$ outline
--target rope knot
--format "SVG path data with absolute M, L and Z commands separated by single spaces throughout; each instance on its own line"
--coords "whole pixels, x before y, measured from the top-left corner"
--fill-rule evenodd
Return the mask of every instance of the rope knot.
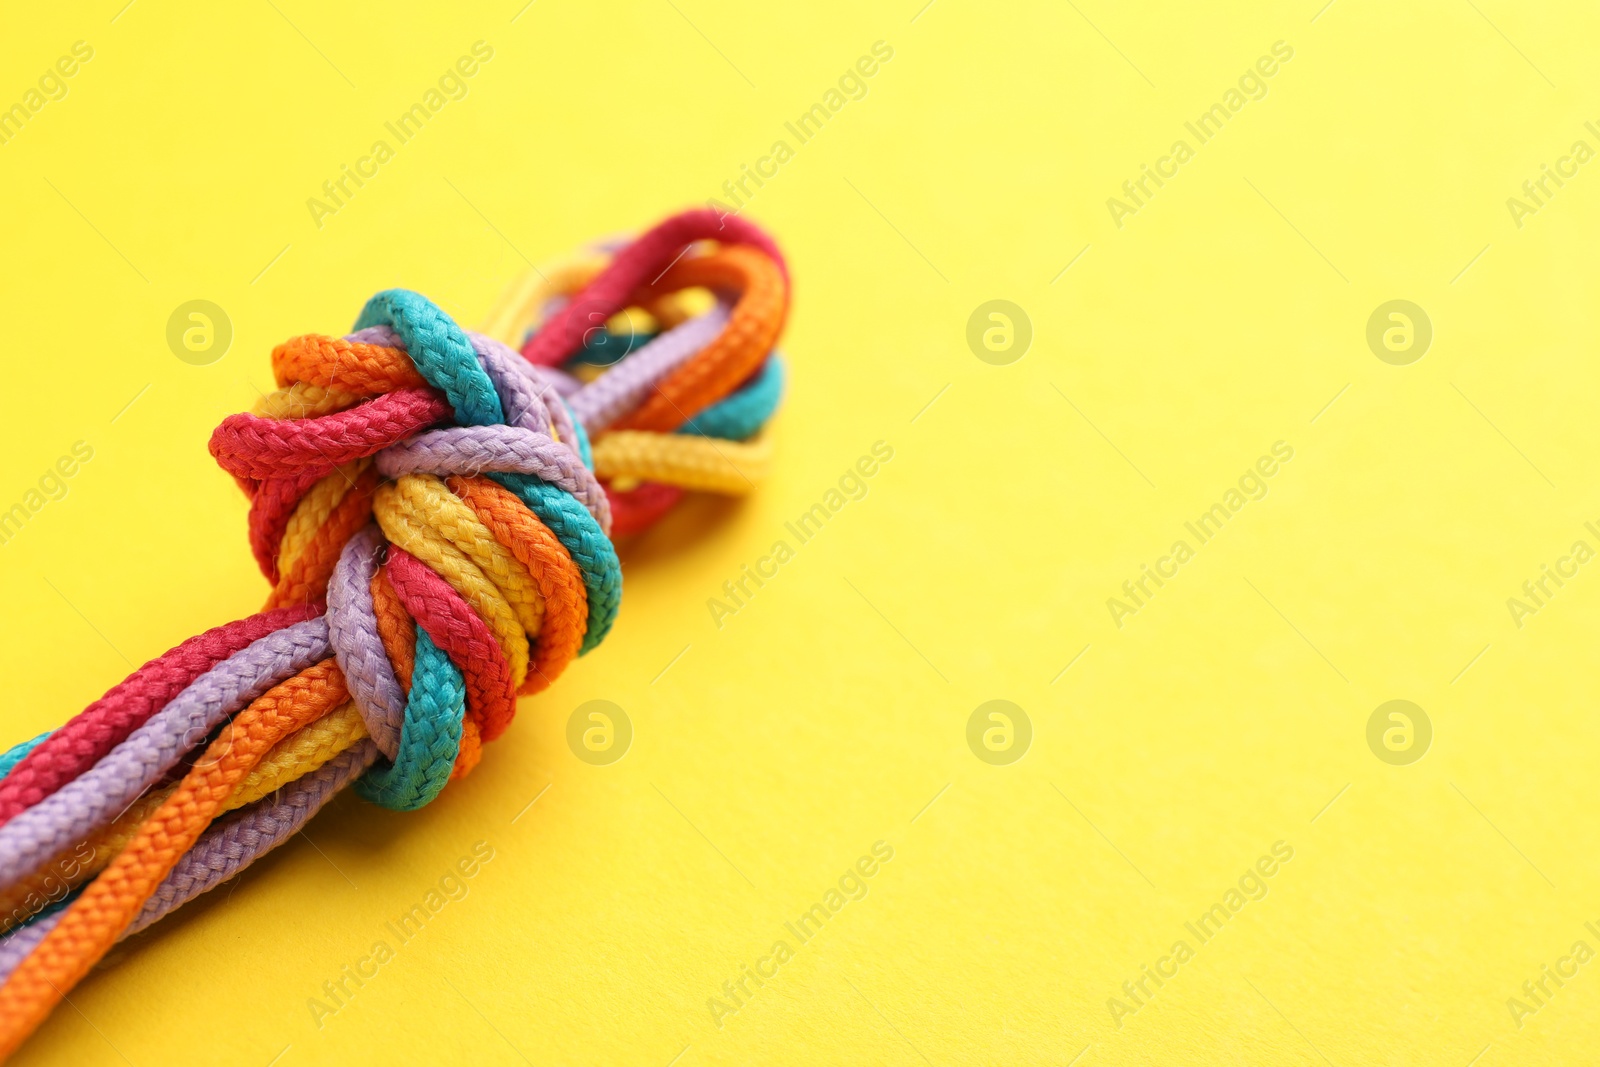
M 759 479 L 769 451 L 763 429 L 780 401 L 784 370 L 774 347 L 788 311 L 789 274 L 771 238 L 735 215 L 689 210 L 628 242 L 599 244 L 568 264 L 531 273 L 507 291 L 482 334 L 465 330 L 426 297 L 396 288 L 371 298 L 348 336 L 300 335 L 272 351 L 276 391 L 217 427 L 210 451 L 250 496 L 250 547 L 272 586 L 266 611 L 199 635 L 145 665 L 62 728 L 0 754 L 0 895 L 18 928 L 0 943 L 0 1057 L 7 1055 L 117 940 L 221 882 L 288 838 L 344 786 L 395 810 L 418 808 L 471 768 L 514 717 L 517 696 L 548 687 L 568 663 L 601 642 L 615 620 L 622 579 L 612 536 L 640 531 L 664 515 L 688 490 L 743 494 Z M 62 890 L 81 894 L 58 912 L 40 911 Z
M 598 645 L 616 618 L 622 574 L 611 536 L 641 530 L 691 490 L 742 494 L 759 477 L 768 453 L 760 432 L 782 395 L 782 365 L 773 349 L 788 307 L 787 271 L 768 237 L 740 220 L 687 211 L 622 247 L 603 246 L 514 288 L 485 333 L 467 331 L 428 298 L 401 288 L 375 294 L 344 338 L 307 334 L 278 345 L 271 357 L 278 390 L 220 425 L 211 452 L 251 495 L 250 540 L 259 565 L 274 585 L 268 606 L 326 603 L 330 641 L 364 728 L 387 760 L 361 778 L 358 788 L 370 800 L 399 809 L 420 806 L 477 763 L 482 743 L 500 736 L 514 715 L 516 697 L 546 688 L 573 658 Z M 520 353 L 496 337 L 525 338 Z

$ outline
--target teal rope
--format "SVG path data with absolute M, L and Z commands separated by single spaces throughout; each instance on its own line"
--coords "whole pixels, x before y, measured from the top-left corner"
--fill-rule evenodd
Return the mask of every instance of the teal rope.
M 449 781 L 459 750 L 465 709 L 465 684 L 462 674 L 419 626 L 417 630 L 412 686 L 402 724 L 398 751 L 392 765 L 376 765 L 358 780 L 354 788 L 366 800 L 394 810 L 406 811 L 418 809 L 433 800 Z
M 682 426 L 677 432 L 727 440 L 744 440 L 754 435 L 771 417 L 781 401 L 785 380 L 785 367 L 779 354 L 774 350 L 753 378 L 737 391 L 701 412 Z
M 4 777 L 36 747 L 46 739 L 54 731 L 46 731 L 33 739 L 19 743 L 0 755 L 0 777 Z
M 588 434 L 582 423 L 573 412 L 571 407 L 563 398 L 561 401 L 575 432 L 577 448 L 581 461 L 591 472 L 594 468 L 591 445 Z
M 496 425 L 505 423 L 504 408 L 488 374 L 480 364 L 465 332 L 441 309 L 421 295 L 408 290 L 394 289 L 378 293 L 368 301 L 356 323 L 356 330 L 381 325 L 394 329 L 420 373 L 430 384 L 444 392 L 460 425 Z M 588 621 L 580 655 L 600 644 L 613 624 L 620 603 L 622 570 L 614 549 L 594 517 L 571 495 L 528 474 L 491 474 L 494 478 L 517 495 L 555 534 L 581 569 L 588 594 Z M 578 453 L 587 467 L 593 468 L 592 450 L 586 434 L 575 418 Z
M 6 936 L 24 927 L 32 925 L 47 917 L 65 909 L 83 893 L 94 880 L 91 879 L 73 888 L 60 899 L 46 905 L 39 910 L 20 922 L 9 931 Z
M 595 332 L 594 338 L 586 339 L 583 349 L 569 361 L 568 365 L 582 363 L 598 366 L 607 366 L 618 362 L 628 354 L 653 340 L 658 334 L 651 333 L 617 334 L 602 330 Z
M 457 422 L 462 425 L 499 425 L 505 422 L 503 406 L 490 378 L 481 365 L 465 333 L 445 312 L 423 296 L 409 290 L 393 289 L 378 293 L 366 303 L 356 323 L 356 329 L 382 325 L 394 329 L 418 370 L 429 383 L 443 392 L 454 409 Z
M 588 617 L 585 635 L 578 654 L 585 654 L 602 641 L 614 622 L 620 604 L 622 581 L 620 562 L 612 544 L 588 510 L 570 494 L 531 475 L 512 473 L 488 473 L 489 477 L 513 492 L 555 534 L 579 568 L 586 586 Z

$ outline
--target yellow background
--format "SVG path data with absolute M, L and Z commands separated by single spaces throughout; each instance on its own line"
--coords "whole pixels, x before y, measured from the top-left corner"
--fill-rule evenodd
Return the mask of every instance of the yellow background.
M 385 5 L 339 12 L 297 0 L 214 5 L 109 1 L 12 10 L 0 46 L 0 101 L 10 103 L 80 38 L 96 55 L 0 153 L 5 321 L 0 506 L 13 504 L 78 439 L 96 456 L 0 553 L 3 736 L 16 741 L 61 722 L 143 661 L 200 629 L 253 611 L 266 591 L 245 547 L 245 502 L 204 448 L 211 427 L 267 388 L 270 346 L 300 331 L 341 332 L 373 291 L 403 284 L 474 324 L 524 265 L 714 196 L 880 39 L 895 55 L 748 206 L 785 246 L 796 281 L 776 473 L 747 503 L 698 502 L 625 549 L 626 600 L 614 635 L 523 711 L 477 772 L 422 812 L 395 815 L 345 796 L 275 855 L 114 954 L 26 1046 L 17 1063 L 621 1063 L 1538 1064 L 1591 1063 L 1600 1006 L 1600 963 L 1591 962 L 1518 1028 L 1505 1002 L 1600 922 L 1593 635 L 1600 626 L 1600 564 L 1589 564 L 1519 629 L 1505 602 L 1600 519 L 1593 300 L 1600 164 L 1590 163 L 1519 229 L 1505 202 L 1600 120 L 1599 19 L 1587 6 L 1453 0 L 1225 5 L 813 3 L 786 8 L 696 0 Z M 304 204 L 480 38 L 495 57 L 338 215 L 315 227 Z M 1105 602 L 1280 439 L 1296 456 L 1142 611 L 1115 627 Z M 720 631 L 705 604 L 879 439 L 896 457 Z M 1105 203 L 1281 39 L 1295 56 L 1138 214 L 1115 227 Z M 895 858 L 738 1013 L 715 1025 L 706 1004 L 879 839 Z M 496 858 L 320 1030 L 306 1004 L 481 839 Z M 1295 858 L 1145 1006 L 1115 1026 L 1107 1004 L 1280 839 Z M 196 297 L 225 307 L 236 333 L 227 357 L 205 368 L 180 363 L 163 340 L 170 311 Z M 590 698 L 625 707 L 637 736 L 620 763 L 589 767 L 565 747 L 566 717 Z M 1390 767 L 1366 747 L 1367 716 L 1390 698 L 1424 707 L 1436 736 L 1420 763 Z M 1036 734 L 1020 763 L 987 766 L 965 744 L 967 716 L 996 697 L 1024 707 Z M 1374 307 L 1414 300 L 1434 323 L 1432 350 L 1409 367 L 1379 362 L 1363 336 Z M 991 367 L 967 349 L 968 315 L 995 297 L 1025 308 L 1035 339 L 1020 362 Z

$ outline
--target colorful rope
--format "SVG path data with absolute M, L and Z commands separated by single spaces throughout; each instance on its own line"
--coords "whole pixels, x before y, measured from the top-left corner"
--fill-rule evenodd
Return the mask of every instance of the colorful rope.
M 611 630 L 621 598 L 621 567 L 611 538 L 647 528 L 689 491 L 747 493 L 768 466 L 771 445 L 763 430 L 782 398 L 783 369 L 774 349 L 789 307 L 788 271 L 772 240 L 745 220 L 689 210 L 622 245 L 597 247 L 508 288 L 483 334 L 466 331 L 420 294 L 390 289 L 369 300 L 348 337 L 298 336 L 271 353 L 278 391 L 217 427 L 210 451 L 250 497 L 249 546 L 271 587 L 265 611 L 206 632 L 150 661 L 65 725 L 0 754 L 0 1058 L 10 1055 L 113 944 L 237 873 L 293 834 L 338 791 L 351 784 L 365 800 L 402 811 L 423 806 L 478 763 L 484 746 L 510 726 L 518 696 L 540 691 Z

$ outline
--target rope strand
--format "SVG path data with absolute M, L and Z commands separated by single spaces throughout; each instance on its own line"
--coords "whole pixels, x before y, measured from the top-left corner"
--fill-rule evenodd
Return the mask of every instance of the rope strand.
M 621 567 L 611 538 L 647 529 L 690 491 L 748 493 L 771 460 L 767 424 L 781 399 L 783 372 L 773 349 L 788 314 L 788 270 L 771 239 L 748 222 L 704 210 L 675 215 L 616 251 L 594 248 L 567 266 L 516 281 L 494 311 L 491 334 L 467 332 L 420 294 L 390 289 L 370 299 L 349 336 L 302 335 L 275 347 L 270 358 L 278 390 L 216 428 L 210 451 L 250 498 L 248 545 L 271 588 L 264 612 L 206 632 L 150 661 L 61 728 L 0 755 L 0 985 L 0 1057 L 8 1056 L 113 945 L 277 847 L 346 785 L 370 802 L 405 811 L 424 805 L 473 768 L 515 717 L 517 696 L 541 691 L 610 632 L 621 597 Z

